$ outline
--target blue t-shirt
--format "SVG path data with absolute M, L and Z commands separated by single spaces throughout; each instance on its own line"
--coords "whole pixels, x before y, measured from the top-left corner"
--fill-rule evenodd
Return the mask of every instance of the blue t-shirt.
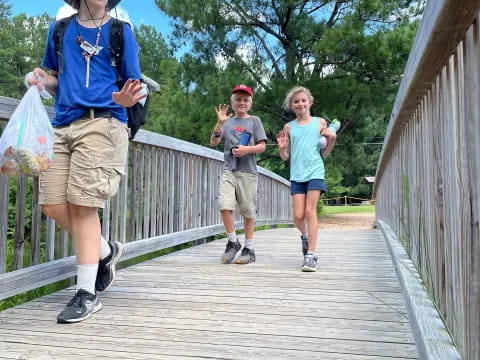
M 97 28 L 87 28 L 79 24 L 76 18 L 72 18 L 66 30 L 63 39 L 63 47 L 64 67 L 58 78 L 58 86 L 55 98 L 55 116 L 51 123 L 54 127 L 66 125 L 82 116 L 87 109 L 94 108 L 111 110 L 114 117 L 127 124 L 127 114 L 125 108 L 113 102 L 112 93 L 119 90 L 117 83 L 117 68 L 111 64 L 111 57 L 109 49 L 109 35 L 113 18 L 101 27 L 99 46 L 103 47 L 99 54 L 91 57 L 90 62 L 89 87 L 86 87 L 86 80 L 87 62 L 82 54 L 82 50 L 77 40 L 78 36 L 95 46 L 98 32 Z M 124 40 L 124 49 L 121 69 L 123 79 L 141 79 L 141 74 L 138 56 L 138 49 L 134 35 L 129 25 L 124 24 L 123 34 Z M 59 57 L 56 52 L 53 37 L 56 21 L 50 25 L 43 62 L 43 66 L 54 71 L 59 71 Z
M 290 166 L 290 180 L 300 182 L 305 182 L 314 179 L 324 179 L 325 173 L 323 160 L 318 149 L 318 143 L 320 136 L 319 118 L 313 117 L 311 121 L 307 124 L 302 126 L 298 125 L 296 120 L 290 121 L 290 157 L 291 161 Z

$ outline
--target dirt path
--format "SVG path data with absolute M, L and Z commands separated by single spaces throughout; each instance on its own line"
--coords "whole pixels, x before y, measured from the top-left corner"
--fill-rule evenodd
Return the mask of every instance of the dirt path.
M 374 224 L 375 218 L 375 213 L 367 214 L 359 214 L 353 213 L 351 214 L 339 214 L 319 217 L 319 228 L 341 228 L 364 229 L 372 229 Z

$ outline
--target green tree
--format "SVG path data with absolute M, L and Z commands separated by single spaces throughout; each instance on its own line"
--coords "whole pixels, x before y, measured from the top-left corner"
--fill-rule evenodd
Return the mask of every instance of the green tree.
M 340 119 L 343 123 L 333 156 L 326 160 L 328 181 L 329 170 L 339 182 L 332 185 L 342 191 L 363 192 L 358 186 L 365 175 L 374 174 L 380 150 L 380 146 L 364 145 L 383 135 L 417 26 L 415 18 L 423 9 L 424 1 L 404 0 L 338 0 L 298 1 L 234 0 L 225 2 L 210 0 L 155 0 L 159 8 L 172 18 L 175 26 L 172 45 L 190 43 L 193 55 L 183 59 L 183 88 L 188 97 L 188 108 L 194 111 L 198 123 L 196 140 L 190 133 L 187 138 L 203 144 L 207 143 L 213 121 L 213 105 L 226 101 L 231 86 L 238 82 L 247 83 L 255 88 L 253 112 L 263 119 L 272 146 L 275 140 L 275 134 L 291 116 L 280 108 L 286 93 L 292 85 L 301 84 L 311 89 L 315 97 L 312 113 Z M 275 147 L 269 146 L 259 163 L 283 175 L 288 174 L 288 169 L 278 158 Z M 180 120 L 175 135 L 182 137 L 183 125 Z M 182 109 L 179 118 L 189 117 Z
M 25 75 L 35 67 L 40 65 L 43 55 L 45 45 L 48 26 L 52 20 L 47 14 L 35 17 L 30 17 L 24 14 L 20 14 L 16 16 L 12 17 L 11 6 L 7 0 L 0 0 L 0 42 L 2 45 L 0 49 L 0 61 L 2 65 L 0 68 L 0 95 L 19 98 L 23 95 L 26 89 L 23 84 Z

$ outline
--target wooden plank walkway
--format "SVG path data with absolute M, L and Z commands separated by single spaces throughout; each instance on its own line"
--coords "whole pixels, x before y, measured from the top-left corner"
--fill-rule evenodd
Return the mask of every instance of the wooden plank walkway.
M 73 289 L 68 289 L 0 313 L 0 359 L 139 359 L 324 359 L 418 359 L 404 303 L 389 254 L 381 233 L 376 230 L 352 230 L 326 229 L 320 231 L 320 245 L 319 272 L 303 273 L 299 271 L 302 260 L 299 238 L 295 229 L 283 228 L 256 232 L 257 262 L 249 265 L 221 264 L 219 260 L 224 247 L 224 239 L 184 250 L 119 271 L 115 284 L 101 296 L 104 309 L 85 322 L 71 325 L 59 325 L 54 321 L 56 316 L 73 294 Z

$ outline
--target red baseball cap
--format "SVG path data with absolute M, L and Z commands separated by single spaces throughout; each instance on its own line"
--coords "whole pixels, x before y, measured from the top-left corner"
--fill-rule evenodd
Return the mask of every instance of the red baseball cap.
M 249 86 L 245 85 L 237 85 L 233 88 L 232 93 L 232 94 L 235 93 L 242 92 L 246 93 L 251 96 L 253 96 L 253 91 Z

